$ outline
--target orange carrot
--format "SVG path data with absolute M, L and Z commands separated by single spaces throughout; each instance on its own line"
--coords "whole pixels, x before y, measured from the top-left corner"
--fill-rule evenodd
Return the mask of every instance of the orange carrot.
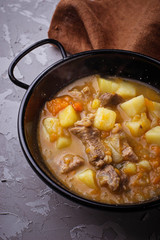
M 75 110 L 79 112 L 81 112 L 83 109 L 82 103 L 78 102 L 74 102 L 76 103 L 72 103 L 74 104 L 72 105 Z
M 81 112 L 83 110 L 83 106 L 81 102 L 74 102 L 72 98 L 69 96 L 66 96 L 58 98 L 52 100 L 47 103 L 47 107 L 48 109 L 53 115 L 54 116 L 60 111 L 69 105 L 72 105 L 75 110 L 79 112 Z
M 50 141 L 53 142 L 56 140 L 57 140 L 58 137 L 57 134 L 53 133 L 50 135 Z
M 115 168 L 115 172 L 116 171 L 119 176 L 120 174 L 120 173 L 119 169 Z
M 145 97 L 145 102 L 146 106 L 148 106 L 150 110 L 153 110 L 154 109 L 153 102 L 149 100 L 146 98 Z
M 60 111 L 69 105 L 69 103 L 65 100 L 62 98 L 57 98 L 55 99 L 54 99 L 48 102 L 47 105 L 48 110 L 53 114 L 54 117 L 59 111 Z

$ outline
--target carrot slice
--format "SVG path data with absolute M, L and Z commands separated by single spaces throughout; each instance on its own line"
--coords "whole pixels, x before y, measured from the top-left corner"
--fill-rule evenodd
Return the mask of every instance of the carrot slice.
M 69 103 L 65 100 L 62 98 L 57 98 L 52 100 L 48 102 L 47 103 L 47 107 L 48 109 L 53 115 L 54 116 L 60 111 L 69 105 Z
M 50 135 L 50 141 L 53 142 L 56 140 L 57 140 L 58 137 L 57 134 L 53 133 Z
M 54 116 L 60 111 L 69 105 L 72 105 L 75 110 L 79 112 L 81 112 L 83 110 L 83 106 L 81 102 L 74 102 L 72 98 L 69 96 L 65 96 L 60 98 L 57 98 L 52 100 L 48 102 L 47 103 L 47 107 L 48 109 L 53 115 Z
M 76 103 L 72 103 L 74 104 L 72 105 L 75 110 L 81 112 L 83 109 L 83 107 L 81 102 L 74 102 Z
M 145 98 L 145 103 L 147 107 L 149 107 L 150 110 L 154 110 L 154 106 L 152 101 L 148 100 L 149 99 Z

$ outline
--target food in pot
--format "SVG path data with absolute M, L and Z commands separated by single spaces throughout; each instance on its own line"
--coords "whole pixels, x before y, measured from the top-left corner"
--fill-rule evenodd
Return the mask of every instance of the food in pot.
M 137 81 L 119 78 L 103 78 L 99 76 L 91 76 L 76 81 L 63 89 L 52 99 L 46 103 L 40 115 L 38 130 L 38 142 L 41 153 L 46 164 L 52 173 L 72 192 L 81 196 L 95 201 L 112 204 L 123 204 L 140 202 L 160 196 L 160 94 L 148 85 L 143 84 Z

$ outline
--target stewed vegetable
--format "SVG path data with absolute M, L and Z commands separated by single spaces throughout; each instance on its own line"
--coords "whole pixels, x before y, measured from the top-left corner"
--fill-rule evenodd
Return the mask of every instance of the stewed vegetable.
M 99 76 L 91 76 L 76 81 L 60 91 L 54 98 L 46 103 L 40 115 L 38 130 L 38 140 L 41 153 L 46 164 L 52 173 L 71 191 L 86 198 L 101 202 L 113 204 L 119 204 L 141 202 L 156 197 L 160 195 L 160 94 L 149 86 L 133 80 L 118 78 L 103 78 Z

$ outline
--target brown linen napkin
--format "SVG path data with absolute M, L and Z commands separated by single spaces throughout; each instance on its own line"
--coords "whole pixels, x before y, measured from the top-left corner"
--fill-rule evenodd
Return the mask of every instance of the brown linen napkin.
M 48 34 L 49 38 L 53 38 L 61 42 L 66 50 L 68 52 L 73 54 L 78 52 L 95 49 L 121 49 L 134 51 L 151 56 L 160 60 L 160 0 L 61 0 L 57 6 L 57 7 L 52 18 Z

